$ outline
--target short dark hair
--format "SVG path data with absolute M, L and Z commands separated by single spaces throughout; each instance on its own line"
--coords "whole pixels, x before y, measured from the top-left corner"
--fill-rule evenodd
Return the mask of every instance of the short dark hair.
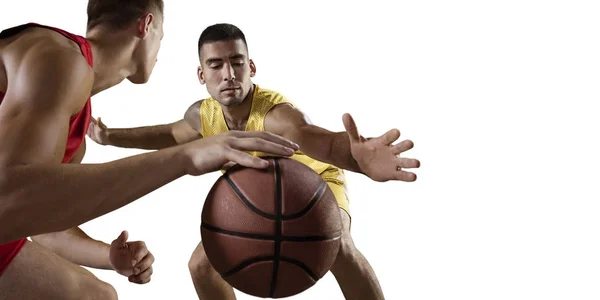
M 98 25 L 104 23 L 115 29 L 123 29 L 130 24 L 148 12 L 159 13 L 162 18 L 164 11 L 164 4 L 163 0 L 128 0 L 124 1 L 120 0 L 89 0 L 87 8 L 88 21 L 87 22 L 87 29 L 89 30 Z
M 243 32 L 236 26 L 231 24 L 223 23 L 220 23 L 209 26 L 201 33 L 198 43 L 198 54 L 201 58 L 201 49 L 204 44 L 219 41 L 223 41 L 236 40 L 241 39 L 248 48 L 245 36 Z

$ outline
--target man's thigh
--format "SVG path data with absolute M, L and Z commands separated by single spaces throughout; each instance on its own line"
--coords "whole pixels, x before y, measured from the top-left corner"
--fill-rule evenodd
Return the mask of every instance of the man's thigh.
M 64 259 L 53 253 L 42 246 L 32 242 L 28 241 L 6 270 L 0 277 L 0 300 L 17 299 L 27 300 L 32 299 L 116 299 L 117 295 L 112 286 L 96 278 L 91 272 Z
M 331 167 L 326 170 L 320 174 L 321 178 L 325 181 L 333 193 L 337 203 L 340 208 L 350 217 L 349 199 L 348 194 L 348 189 L 345 177 L 345 173 L 342 169 Z

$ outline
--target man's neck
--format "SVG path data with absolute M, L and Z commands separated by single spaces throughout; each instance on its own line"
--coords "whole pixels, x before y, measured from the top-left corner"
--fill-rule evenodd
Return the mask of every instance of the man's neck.
M 105 30 L 99 29 L 88 32 L 86 37 L 92 46 L 93 60 L 93 68 L 95 77 L 92 95 L 99 93 L 120 83 L 129 76 L 136 72 L 136 65 L 132 60 L 133 52 L 135 48 L 135 41 L 127 38 L 124 34 L 114 33 L 109 33 Z
M 222 108 L 226 123 L 230 130 L 244 130 L 248 120 L 251 110 L 255 87 L 253 83 L 251 87 L 245 98 L 240 105 L 227 107 L 222 105 Z

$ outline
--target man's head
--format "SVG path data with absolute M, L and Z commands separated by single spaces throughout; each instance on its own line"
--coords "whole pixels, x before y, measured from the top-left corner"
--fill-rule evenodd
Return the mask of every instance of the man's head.
M 198 69 L 198 76 L 201 84 L 206 84 L 209 94 L 222 105 L 229 106 L 241 104 L 253 86 L 251 79 L 255 74 L 256 68 L 253 61 L 249 59 L 248 49 L 245 36 L 241 30 L 235 26 L 230 24 L 216 24 L 206 28 L 202 33 L 198 42 L 198 47 L 200 62 L 200 66 Z
M 136 39 L 135 47 L 132 58 L 136 68 L 136 73 L 127 78 L 134 83 L 143 83 L 147 82 L 156 63 L 161 41 L 164 34 L 163 29 L 163 19 L 164 5 L 163 0 L 130 0 L 126 1 L 116 0 L 89 0 L 87 10 L 88 17 L 87 30 L 89 31 L 95 28 L 100 27 L 110 31 L 131 33 Z

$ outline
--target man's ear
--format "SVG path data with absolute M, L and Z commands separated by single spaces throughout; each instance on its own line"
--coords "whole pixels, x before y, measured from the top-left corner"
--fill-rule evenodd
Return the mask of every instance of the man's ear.
M 198 66 L 197 71 L 197 75 L 199 80 L 202 85 L 204 85 L 206 82 L 204 77 L 203 70 L 201 66 Z
M 249 61 L 250 71 L 251 69 L 250 76 L 250 77 L 254 77 L 256 74 L 256 66 L 253 60 L 251 58 Z
M 148 13 L 144 15 L 137 21 L 137 33 L 139 38 L 143 39 L 147 36 L 154 21 L 154 17 L 152 13 Z

